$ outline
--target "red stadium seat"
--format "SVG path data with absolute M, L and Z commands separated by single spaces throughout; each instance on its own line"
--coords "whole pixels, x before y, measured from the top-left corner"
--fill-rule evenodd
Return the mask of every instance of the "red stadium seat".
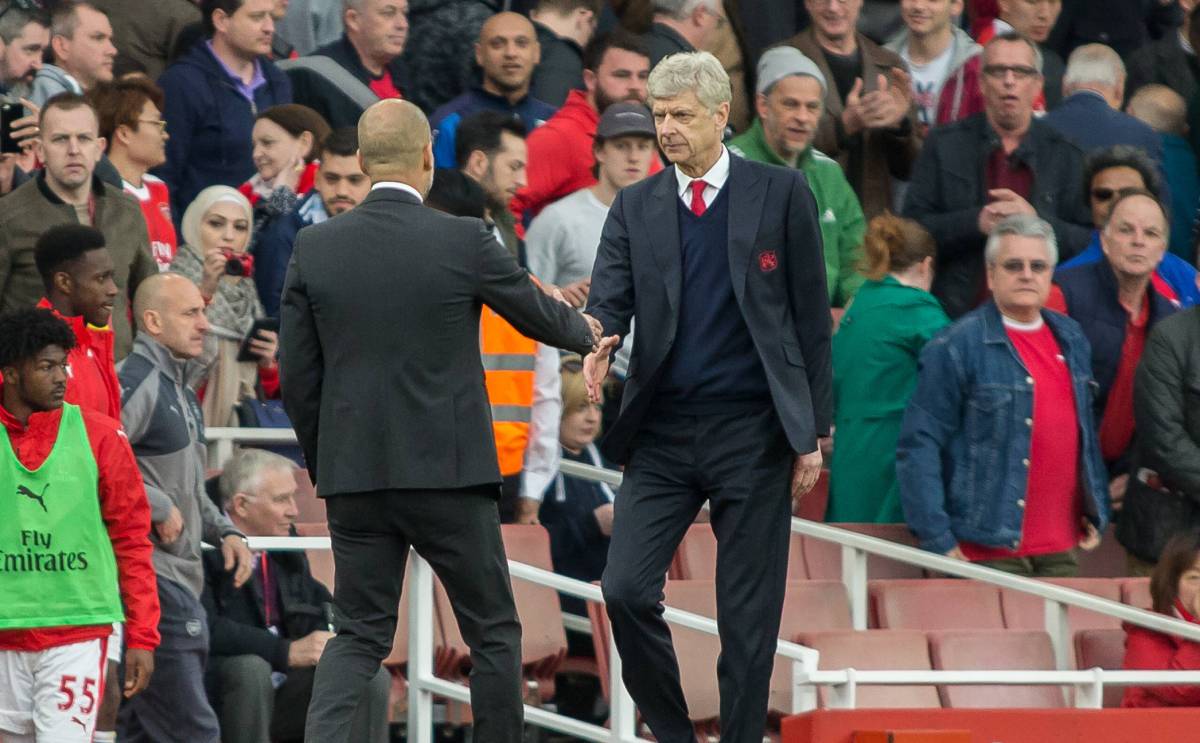
M 1045 600 L 1030 594 L 1002 589 L 1001 596 L 1005 627 L 1010 629 L 1031 630 L 1045 630 Z M 1121 601 L 1120 582 L 1114 579 L 1098 578 L 1066 578 L 1062 579 L 1044 579 L 1050 583 L 1115 601 Z M 1095 629 L 1119 629 L 1121 620 L 1103 614 L 1073 607 L 1068 607 L 1068 621 L 1072 630 Z
M 799 638 L 800 643 L 820 651 L 819 668 L 827 670 L 850 668 L 865 670 L 932 670 L 925 632 L 909 630 L 878 630 L 856 631 L 843 630 L 839 631 L 803 633 Z M 856 700 L 858 708 L 936 708 L 942 706 L 935 686 L 858 686 Z M 821 688 L 819 696 L 822 706 L 827 706 L 828 691 Z
M 788 581 L 779 634 L 780 639 L 795 641 L 804 633 L 852 629 L 849 601 L 844 585 L 839 581 L 808 580 Z M 780 717 L 792 713 L 792 661 L 776 655 L 771 683 L 769 709 L 772 717 Z
M 298 511 L 298 521 L 314 523 L 319 522 L 325 522 L 327 518 L 325 505 L 323 500 L 317 497 L 315 489 L 310 479 L 307 469 L 295 469 L 294 474 L 297 485 L 295 499 Z
M 1121 629 L 1090 629 L 1076 632 L 1074 637 L 1075 655 L 1078 669 L 1085 670 L 1097 667 L 1106 670 L 1120 670 L 1123 666 L 1125 647 L 1125 632 Z M 1103 704 L 1105 708 L 1120 707 L 1124 691 L 1122 687 L 1105 685 Z
M 924 630 L 985 629 L 1004 629 L 999 591 L 992 585 L 956 579 L 927 579 L 923 580 L 892 580 L 870 581 L 868 589 L 880 628 Z
M 841 580 L 842 547 L 835 543 L 806 537 L 803 541 L 803 549 L 808 578 L 816 579 Z M 910 546 L 916 546 L 916 540 L 905 524 L 862 524 L 840 523 L 833 526 Z M 872 579 L 916 579 L 924 577 L 924 572 L 920 567 L 868 555 L 868 577 Z
M 1136 578 L 1128 578 L 1121 581 L 1121 601 L 1128 605 L 1148 610 L 1152 609 L 1153 602 L 1150 590 L 1150 579 L 1146 577 L 1138 577 Z
M 935 669 L 944 670 L 1055 670 L 1055 660 L 1049 636 L 1045 632 L 1002 630 L 957 631 L 929 632 L 931 660 Z M 949 708 L 1056 708 L 1064 706 L 1063 690 L 1054 686 L 943 686 L 938 688 L 943 706 Z
M 716 574 L 717 541 L 710 522 L 692 524 L 681 542 L 673 561 L 669 574 L 670 579 L 691 580 L 715 580 Z M 807 577 L 801 544 L 803 539 L 797 534 L 792 534 L 788 559 L 788 580 L 799 580 Z
M 720 716 L 719 694 L 717 686 L 716 664 L 720 651 L 720 642 L 717 636 L 673 625 L 671 632 L 679 667 L 681 681 L 690 716 L 693 722 L 703 728 L 711 727 Z M 664 589 L 665 605 L 711 618 L 716 618 L 716 600 L 714 583 L 710 580 L 669 580 Z

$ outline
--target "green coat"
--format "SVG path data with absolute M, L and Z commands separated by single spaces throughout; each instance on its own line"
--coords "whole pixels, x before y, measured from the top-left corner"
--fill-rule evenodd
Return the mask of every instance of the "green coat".
M 928 292 L 904 285 L 888 275 L 880 281 L 865 281 L 843 318 L 832 342 L 834 384 L 835 428 L 834 452 L 831 467 L 831 486 L 826 522 L 897 523 L 904 521 L 895 474 L 895 453 L 902 417 L 917 381 L 917 358 L 925 343 L 950 322 L 937 299 Z
M 832 307 L 843 307 L 848 303 L 865 279 L 860 272 L 863 239 L 866 228 L 865 218 L 857 197 L 837 162 L 809 146 L 800 157 L 796 167 L 804 173 L 813 192 L 820 213 L 819 220 L 823 243 L 829 295 Z M 728 150 L 749 160 L 785 167 L 790 167 L 767 144 L 760 120 L 756 117 L 749 129 L 728 142 Z

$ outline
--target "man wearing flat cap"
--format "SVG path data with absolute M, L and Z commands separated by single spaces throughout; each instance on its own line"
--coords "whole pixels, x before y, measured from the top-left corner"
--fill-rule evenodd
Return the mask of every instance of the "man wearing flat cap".
M 793 46 L 780 46 L 768 50 L 761 56 L 757 70 L 756 116 L 749 129 L 729 142 L 728 147 L 731 152 L 753 161 L 799 169 L 804 173 L 817 202 L 830 301 L 833 307 L 845 307 L 864 280 L 858 268 L 861 259 L 865 220 L 859 200 L 837 162 L 815 148 L 813 141 L 824 110 L 827 82 L 817 65 Z

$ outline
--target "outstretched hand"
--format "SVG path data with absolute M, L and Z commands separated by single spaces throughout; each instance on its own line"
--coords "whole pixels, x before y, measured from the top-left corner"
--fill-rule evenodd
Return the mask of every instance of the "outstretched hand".
M 602 395 L 602 385 L 608 373 L 611 352 L 616 347 L 620 340 L 620 336 L 614 335 L 600 338 L 595 350 L 584 358 L 583 371 L 589 399 L 593 403 L 601 403 Z

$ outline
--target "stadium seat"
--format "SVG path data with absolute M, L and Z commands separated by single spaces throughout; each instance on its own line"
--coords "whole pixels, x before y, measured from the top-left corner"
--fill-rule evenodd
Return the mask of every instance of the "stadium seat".
M 1074 638 L 1076 662 L 1079 669 L 1085 670 L 1097 667 L 1106 670 L 1118 670 L 1123 667 L 1125 639 L 1125 632 L 1121 629 L 1090 629 L 1076 632 Z M 1105 685 L 1103 704 L 1105 708 L 1120 707 L 1125 688 Z
M 673 625 L 671 631 L 679 667 L 680 677 L 690 717 L 694 723 L 704 728 L 710 727 L 720 716 L 720 707 L 716 671 L 717 659 L 720 653 L 720 642 L 717 636 Z M 711 618 L 716 618 L 716 600 L 714 583 L 710 580 L 669 580 L 664 589 L 664 602 L 668 606 Z
M 964 580 L 946 579 L 926 579 L 922 580 L 874 580 L 869 582 L 868 589 L 879 628 L 889 629 L 934 630 L 978 629 L 1005 629 L 999 592 L 994 586 Z
M 298 511 L 298 522 L 325 522 L 327 519 L 324 501 L 317 497 L 315 489 L 310 479 L 307 469 L 295 469 L 294 474 L 297 485 L 295 499 Z
M 842 630 L 838 631 L 804 633 L 798 638 L 800 643 L 820 651 L 819 668 L 826 670 L 853 668 L 861 670 L 932 670 L 925 632 L 909 630 L 872 630 L 860 631 Z M 935 686 L 858 686 L 856 697 L 857 707 L 861 709 L 874 708 L 936 708 L 942 706 Z M 823 687 L 818 695 L 822 706 L 828 706 L 828 690 Z
M 1009 629 L 1028 630 L 1045 630 L 1045 600 L 1034 595 L 1003 589 L 1001 595 L 1005 627 Z M 1045 579 L 1046 582 L 1116 601 L 1121 601 L 1120 583 L 1117 579 L 1095 578 L 1066 578 L 1062 579 Z M 1075 631 L 1087 629 L 1112 629 L 1120 627 L 1120 619 L 1075 607 L 1068 607 L 1068 620 L 1070 628 Z
M 1150 588 L 1150 579 L 1146 577 L 1138 577 L 1136 578 L 1128 578 L 1121 581 L 1121 601 L 1128 605 L 1148 610 L 1152 608 L 1153 604 Z
M 811 491 L 801 498 L 798 506 L 794 510 L 794 515 L 800 518 L 818 522 L 824 522 L 829 496 L 830 470 L 822 468 L 817 482 Z
M 671 579 L 690 580 L 714 580 L 716 575 L 717 542 L 710 522 L 691 524 L 680 544 L 668 575 Z M 788 580 L 799 580 L 808 577 L 804 562 L 800 535 L 792 533 L 788 559 Z
M 803 538 L 803 551 L 807 574 L 810 579 L 841 580 L 842 551 L 841 546 L 832 542 L 810 538 Z M 910 546 L 916 546 L 916 540 L 905 524 L 862 524 L 840 523 L 833 526 Z M 868 555 L 868 577 L 872 579 L 918 579 L 924 577 L 924 572 L 920 567 Z
M 930 653 L 933 667 L 940 670 L 1055 670 L 1055 661 L 1049 635 L 1039 631 L 987 630 L 929 632 Z M 938 689 L 943 706 L 949 708 L 1056 708 L 1065 706 L 1062 688 L 1054 686 L 943 686 Z
M 780 639 L 795 641 L 804 633 L 852 629 L 849 601 L 844 585 L 839 581 L 807 580 L 788 580 L 779 634 Z M 792 687 L 792 662 L 776 655 L 770 690 L 769 710 L 772 717 L 781 717 L 791 713 Z

